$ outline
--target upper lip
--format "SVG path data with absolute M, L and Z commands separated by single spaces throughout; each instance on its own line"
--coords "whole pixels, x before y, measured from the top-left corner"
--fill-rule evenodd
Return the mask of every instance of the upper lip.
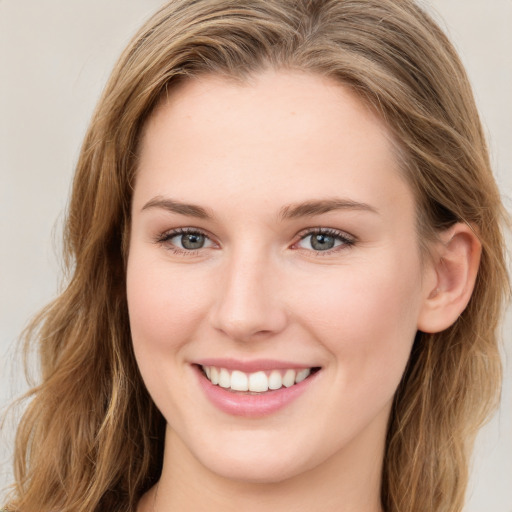
M 219 368 L 224 368 L 228 370 L 238 370 L 249 373 L 260 371 L 279 369 L 294 369 L 299 370 L 309 368 L 317 367 L 316 365 L 304 364 L 282 360 L 265 359 L 243 360 L 238 360 L 230 358 L 203 358 L 205 359 L 196 360 L 192 363 L 202 366 L 213 366 Z

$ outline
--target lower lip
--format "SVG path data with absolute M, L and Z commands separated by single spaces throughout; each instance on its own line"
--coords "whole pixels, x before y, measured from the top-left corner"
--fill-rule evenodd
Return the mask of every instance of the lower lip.
M 320 372 L 316 372 L 301 382 L 288 388 L 283 387 L 278 390 L 274 390 L 259 394 L 247 394 L 230 391 L 217 385 L 212 384 L 206 377 L 200 368 L 196 366 L 199 382 L 208 399 L 220 410 L 230 415 L 256 418 L 272 414 L 284 408 L 301 395 L 312 383 Z

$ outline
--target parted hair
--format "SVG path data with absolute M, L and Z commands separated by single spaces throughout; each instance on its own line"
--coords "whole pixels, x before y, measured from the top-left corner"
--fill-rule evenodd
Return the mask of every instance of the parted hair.
M 7 510 L 27 512 L 132 512 L 141 496 L 158 480 L 161 470 L 165 421 L 148 394 L 138 370 L 132 348 L 126 299 L 125 274 L 131 202 L 141 130 L 161 97 L 181 81 L 212 73 L 242 81 L 267 68 L 297 70 L 329 77 L 350 88 L 383 119 L 394 136 L 401 169 L 416 198 L 418 242 L 425 251 L 439 232 L 460 221 L 469 224 L 482 243 L 482 255 L 474 292 L 467 308 L 450 328 L 436 334 L 417 333 L 410 359 L 394 400 L 388 428 L 381 487 L 382 508 L 387 512 L 456 512 L 462 510 L 468 475 L 469 460 L 476 432 L 498 403 L 501 381 L 498 328 L 508 289 L 503 230 L 506 217 L 490 166 L 485 139 L 467 76 L 451 43 L 430 16 L 413 0 L 173 0 L 162 7 L 137 33 L 118 61 L 92 118 L 78 161 L 65 228 L 64 247 L 68 276 L 64 292 L 38 315 L 24 334 L 25 351 L 37 345 L 42 380 L 27 395 L 28 403 L 16 433 L 15 478 Z

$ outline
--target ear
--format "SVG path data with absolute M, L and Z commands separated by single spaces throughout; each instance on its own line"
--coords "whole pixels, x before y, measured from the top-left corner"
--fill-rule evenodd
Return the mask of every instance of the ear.
M 425 280 L 425 297 L 418 320 L 418 330 L 429 333 L 439 332 L 451 326 L 465 309 L 471 297 L 474 287 L 479 266 L 481 253 L 481 244 L 476 233 L 467 224 L 458 223 L 441 233 L 439 242 L 434 245 L 428 274 L 433 277 Z

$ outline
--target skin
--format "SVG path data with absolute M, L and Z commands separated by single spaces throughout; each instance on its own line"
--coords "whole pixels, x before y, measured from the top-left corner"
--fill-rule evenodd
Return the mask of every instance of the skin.
M 161 482 L 141 499 L 138 511 L 216 510 L 314 510 L 372 512 L 381 511 L 379 493 L 386 429 L 392 398 L 403 374 L 417 329 L 437 329 L 450 323 L 447 294 L 479 264 L 456 265 L 476 251 L 473 239 L 463 227 L 451 232 L 442 247 L 453 247 L 458 259 L 447 251 L 442 273 L 434 260 L 420 257 L 413 194 L 399 171 L 392 138 L 384 123 L 346 88 L 326 78 L 304 73 L 265 71 L 243 85 L 213 75 L 189 81 L 172 92 L 149 119 L 143 135 L 138 173 L 134 191 L 127 277 L 127 293 L 134 349 L 140 370 L 150 394 L 168 422 Z M 276 359 L 322 368 L 304 393 L 284 408 L 263 418 L 245 418 L 221 412 L 204 396 L 192 363 L 205 357 L 231 357 L 239 360 Z M 304 202 L 335 199 L 351 202 L 348 206 L 310 215 L 282 218 L 282 210 Z M 314 250 L 308 233 L 317 227 L 335 230 L 342 236 L 331 251 Z M 208 236 L 205 246 L 193 252 L 179 247 L 183 238 L 168 233 L 176 228 L 191 228 Z M 162 199 L 200 206 L 212 217 L 199 219 L 190 209 L 179 213 L 162 206 Z M 454 311 L 464 307 L 472 287 L 470 282 Z M 451 278 L 450 269 L 457 269 L 457 279 Z

